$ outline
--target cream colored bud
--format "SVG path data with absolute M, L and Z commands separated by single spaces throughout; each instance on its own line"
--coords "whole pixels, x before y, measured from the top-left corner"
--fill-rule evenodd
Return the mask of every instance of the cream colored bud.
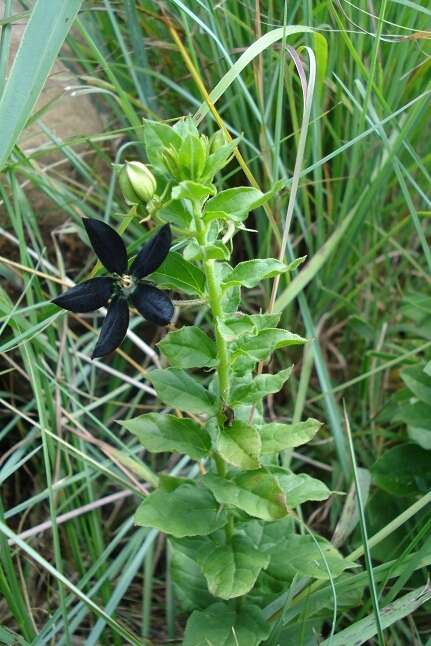
M 152 198 L 156 190 L 157 186 L 155 177 L 144 163 L 135 161 L 130 162 L 126 162 L 126 173 L 132 189 L 138 197 L 140 201 L 147 202 Z

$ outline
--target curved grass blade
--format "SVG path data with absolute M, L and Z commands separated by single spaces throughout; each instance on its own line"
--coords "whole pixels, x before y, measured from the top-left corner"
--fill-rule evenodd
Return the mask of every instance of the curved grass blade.
M 312 28 L 300 25 L 292 25 L 275 29 L 262 36 L 249 47 L 245 51 L 216 85 L 209 95 L 212 103 L 215 104 L 233 82 L 237 79 L 244 68 L 252 61 L 269 47 L 278 41 L 293 35 L 298 34 L 308 33 L 313 35 L 317 52 L 316 56 L 317 62 L 319 81 L 323 78 L 326 67 L 327 53 L 327 44 L 325 39 L 322 35 L 315 32 Z M 201 123 L 210 110 L 208 104 L 203 102 L 195 114 L 194 119 L 197 124 Z
M 370 590 L 374 613 L 376 633 L 378 638 L 378 643 L 383 646 L 385 642 L 383 635 L 382 617 L 379 606 L 378 592 L 376 586 L 371 557 L 364 511 L 364 507 L 361 488 L 359 482 L 356 460 L 349 418 L 344 404 L 344 417 L 351 458 L 359 513 L 359 518 L 366 566 L 368 573 Z
M 61 3 L 51 2 L 51 0 L 36 0 L 28 23 L 13 64 L 2 96 L 0 100 L 0 121 L 2 125 L 2 136 L 0 140 L 0 169 L 4 166 L 20 134 L 23 129 L 40 94 L 54 62 L 81 5 L 83 0 L 65 0 Z
M 418 588 L 398 599 L 384 608 L 382 612 L 382 627 L 387 628 L 412 613 L 431 598 L 431 588 L 428 584 L 427 586 Z M 362 644 L 373 638 L 377 633 L 377 627 L 374 614 L 371 614 L 338 633 L 330 640 L 325 640 L 320 646 L 343 646 L 346 644 Z

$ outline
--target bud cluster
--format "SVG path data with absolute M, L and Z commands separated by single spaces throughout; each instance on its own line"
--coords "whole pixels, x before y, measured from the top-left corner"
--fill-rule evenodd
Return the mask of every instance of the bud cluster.
M 137 214 L 145 219 L 159 216 L 161 211 L 172 202 L 172 189 L 183 181 L 192 181 L 200 184 L 210 185 L 217 173 L 229 162 L 238 140 L 227 142 L 224 132 L 220 130 L 209 136 L 199 133 L 192 119 L 189 117 L 179 121 L 174 127 L 152 122 L 145 122 L 147 137 L 150 143 L 146 145 L 150 168 L 141 161 L 127 161 L 117 167 L 119 185 L 126 203 L 130 207 L 135 207 Z M 168 220 L 172 224 L 177 225 L 175 218 Z M 154 128 L 158 131 L 153 135 Z
M 174 182 L 180 182 L 186 180 L 191 180 L 201 182 L 206 182 L 211 180 L 214 175 L 213 165 L 217 152 L 227 147 L 224 135 L 222 131 L 218 131 L 209 138 L 205 135 L 197 135 L 189 133 L 184 137 L 179 147 L 174 143 L 163 148 L 160 155 L 162 163 Z

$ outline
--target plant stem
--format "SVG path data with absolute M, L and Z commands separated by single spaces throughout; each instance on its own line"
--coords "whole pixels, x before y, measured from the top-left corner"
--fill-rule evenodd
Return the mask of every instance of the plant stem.
M 227 344 L 220 330 L 220 324 L 222 317 L 222 309 L 221 305 L 222 293 L 217 282 L 215 271 L 215 260 L 207 258 L 206 243 L 206 230 L 202 218 L 200 203 L 195 203 L 193 207 L 196 230 L 196 238 L 202 251 L 204 272 L 206 277 L 208 304 L 214 321 L 217 352 L 218 403 L 217 418 L 219 428 L 224 426 L 225 419 L 224 414 L 224 407 L 229 395 L 229 357 Z M 226 465 L 222 457 L 218 452 L 214 451 L 212 456 L 219 476 L 223 478 L 226 476 Z M 226 542 L 231 543 L 234 533 L 235 519 L 232 513 L 228 513 L 229 519 L 225 529 Z
M 208 292 L 208 300 L 215 322 L 215 337 L 217 348 L 218 359 L 219 359 L 217 368 L 219 388 L 219 401 L 221 409 L 227 400 L 229 392 L 229 361 L 227 344 L 220 330 L 220 323 L 222 314 L 221 303 L 222 294 L 217 284 L 214 269 L 214 260 L 205 260 L 205 272 L 207 280 Z
M 219 391 L 218 396 L 218 417 L 219 423 L 223 423 L 223 408 L 228 398 L 229 390 L 229 358 L 227 344 L 220 330 L 220 324 L 222 316 L 222 309 L 221 305 L 222 293 L 217 282 L 214 268 L 215 260 L 206 258 L 206 233 L 204 224 L 201 217 L 201 212 L 200 205 L 194 204 L 194 215 L 196 230 L 196 236 L 202 251 L 203 259 L 204 271 L 206 278 L 208 293 L 208 302 L 215 324 L 215 337 L 218 358 L 217 371 Z
M 226 474 L 226 467 L 223 458 L 215 451 L 214 451 L 212 456 L 216 466 L 218 474 L 223 478 Z

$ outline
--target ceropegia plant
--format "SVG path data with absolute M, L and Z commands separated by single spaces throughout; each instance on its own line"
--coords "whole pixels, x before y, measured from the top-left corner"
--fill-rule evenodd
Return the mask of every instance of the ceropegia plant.
M 198 304 L 198 325 L 179 324 L 165 335 L 158 346 L 168 365 L 146 373 L 167 412 L 153 412 L 119 422 L 151 453 L 183 453 L 199 463 L 198 477 L 175 477 L 159 474 L 159 487 L 145 498 L 136 513 L 136 524 L 165 532 L 169 539 L 173 578 L 180 603 L 190 614 L 184 635 L 184 645 L 214 644 L 253 646 L 268 640 L 275 625 L 262 610 L 301 576 L 322 579 L 340 574 L 347 564 L 334 547 L 323 538 L 306 534 L 295 511 L 303 502 L 324 500 L 331 494 L 324 483 L 304 473 L 295 473 L 280 464 L 279 453 L 310 441 L 318 431 L 321 423 L 313 419 L 291 424 L 265 420 L 265 398 L 281 390 L 292 372 L 284 352 L 282 370 L 272 373 L 268 367 L 273 352 L 306 343 L 304 338 L 278 326 L 278 314 L 241 311 L 241 292 L 293 268 L 273 258 L 248 260 L 232 266 L 233 237 L 243 226 L 249 214 L 274 196 L 279 185 L 264 193 L 252 187 L 238 187 L 218 191 L 214 177 L 230 162 L 236 142 L 226 142 L 221 131 L 209 138 L 199 134 L 190 118 L 172 126 L 146 121 L 144 132 L 146 151 L 151 170 L 139 162 L 127 163 L 120 171 L 120 184 L 127 203 L 157 224 L 173 228 L 174 246 L 158 268 L 152 264 L 150 280 Z M 118 275 L 113 300 L 123 297 L 127 256 L 123 253 L 121 267 L 106 267 Z M 166 252 L 166 236 L 158 234 L 153 245 L 158 262 Z M 146 316 L 145 310 L 131 291 L 131 302 Z M 157 239 L 164 248 L 157 254 Z M 146 263 L 144 250 L 139 262 Z
M 249 186 L 218 191 L 213 179 L 231 159 L 236 142 L 227 143 L 221 131 L 209 138 L 199 134 L 191 119 L 183 120 L 172 126 L 146 121 L 144 132 L 147 157 L 157 181 L 157 190 L 147 204 L 147 212 L 156 222 L 172 225 L 176 240 L 175 248 L 152 278 L 160 285 L 199 299 L 204 315 L 199 317 L 200 324 L 182 325 L 166 334 L 158 346 L 170 367 L 152 370 L 147 374 L 167 412 L 152 412 L 120 423 L 135 435 L 144 448 L 152 453 L 180 452 L 199 462 L 199 476 L 194 479 L 160 474 L 159 488 L 146 497 L 136 512 L 136 523 L 166 533 L 172 553 L 172 573 L 177 592 L 184 609 L 191 612 L 184 636 L 184 645 L 213 644 L 252 646 L 268 639 L 273 626 L 261 609 L 289 587 L 296 575 L 319 578 L 339 575 L 347 563 L 329 542 L 299 530 L 294 510 L 304 502 L 325 500 L 330 492 L 322 481 L 280 466 L 279 453 L 310 441 L 319 429 L 320 423 L 312 418 L 298 423 L 265 422 L 265 396 L 278 392 L 289 378 L 291 365 L 271 374 L 267 367 L 273 351 L 305 343 L 305 339 L 279 326 L 277 314 L 241 312 L 241 290 L 253 287 L 293 268 L 273 258 L 248 260 L 232 266 L 233 239 L 251 212 L 272 198 L 279 186 L 265 193 Z M 123 168 L 122 188 L 128 197 L 140 196 L 136 167 Z M 143 186 L 148 179 L 142 174 Z

